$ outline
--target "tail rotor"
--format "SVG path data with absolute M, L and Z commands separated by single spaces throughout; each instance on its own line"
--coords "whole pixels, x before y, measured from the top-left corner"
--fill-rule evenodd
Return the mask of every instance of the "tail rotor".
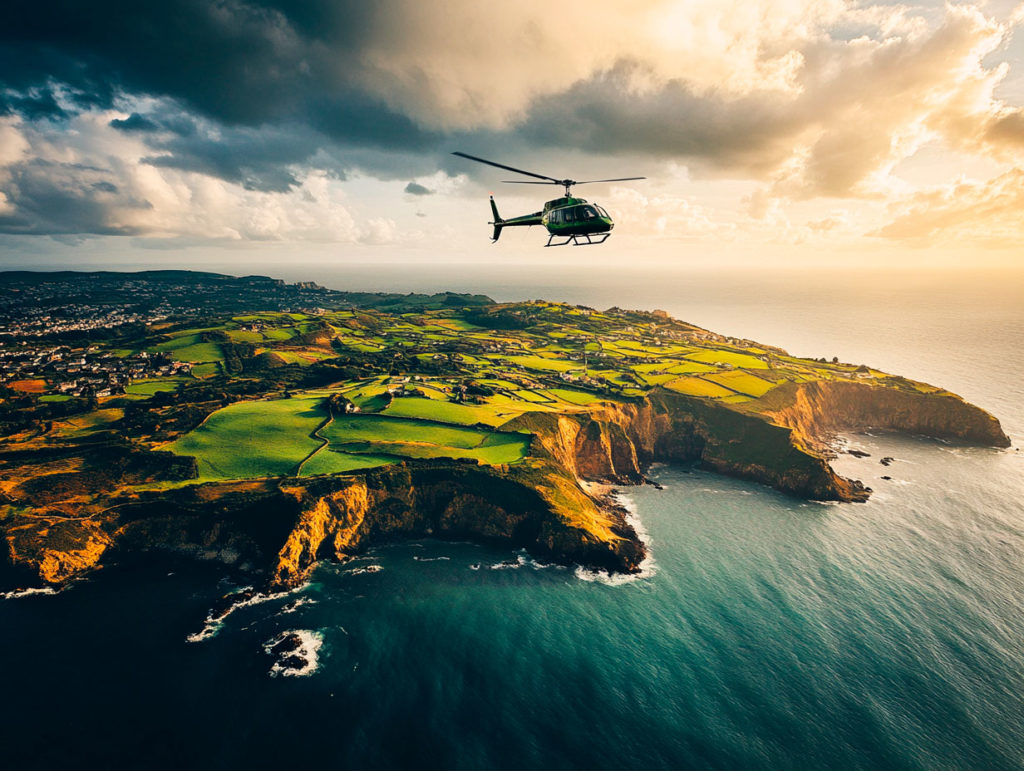
M 500 236 L 502 228 L 504 224 L 504 220 L 500 216 L 492 194 L 490 197 L 490 205 L 494 219 L 491 223 L 494 227 L 492 242 L 497 242 Z

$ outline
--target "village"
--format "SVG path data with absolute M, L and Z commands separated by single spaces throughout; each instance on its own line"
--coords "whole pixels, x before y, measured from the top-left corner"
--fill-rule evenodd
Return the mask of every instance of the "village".
M 192 363 L 173 360 L 165 354 L 153 354 L 143 351 L 122 357 L 110 352 L 100 352 L 96 345 L 78 349 L 67 346 L 50 346 L 46 347 L 21 346 L 8 349 L 0 346 L 0 382 L 16 391 L 43 391 L 71 396 L 89 396 L 104 397 L 122 393 L 135 380 L 190 375 Z

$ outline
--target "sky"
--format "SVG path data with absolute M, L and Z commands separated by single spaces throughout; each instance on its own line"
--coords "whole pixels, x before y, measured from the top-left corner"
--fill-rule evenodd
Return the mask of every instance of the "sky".
M 511 2 L 388 0 L 176 0 L 53 0 L 43 3 L 5 2 L 0 10 L 0 267 L 210 267 L 240 273 L 298 264 L 473 262 L 717 267 L 1024 268 L 1024 2 L 1006 0 L 957 4 L 779 0 L 675 0 Z M 617 222 L 613 237 L 602 247 L 547 249 L 542 228 L 508 230 L 490 245 L 488 192 L 506 217 L 534 212 L 559 189 L 503 183 L 510 174 L 450 155 L 457 150 L 557 178 L 647 177 L 641 181 L 581 186 L 575 192 L 606 207 Z

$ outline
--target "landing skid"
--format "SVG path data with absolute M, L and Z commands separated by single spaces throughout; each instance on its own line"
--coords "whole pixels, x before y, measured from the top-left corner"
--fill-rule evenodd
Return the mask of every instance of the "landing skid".
M 549 236 L 549 240 L 545 247 L 568 245 L 570 242 L 574 245 L 593 245 L 602 244 L 612 234 L 610 233 L 592 235 L 588 234 L 566 236 L 564 241 L 553 243 L 552 242 L 557 236 L 553 234 Z

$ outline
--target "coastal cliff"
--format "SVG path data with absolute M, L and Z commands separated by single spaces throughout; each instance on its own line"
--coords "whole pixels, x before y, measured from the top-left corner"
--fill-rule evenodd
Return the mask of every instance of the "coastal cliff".
M 303 580 L 319 559 L 346 559 L 373 544 L 401 537 L 468 539 L 522 547 L 546 559 L 620 572 L 637 571 L 646 550 L 618 507 L 585 491 L 583 481 L 637 485 L 652 462 L 690 462 L 717 472 L 762 483 L 802 498 L 862 502 L 870 493 L 861 483 L 838 476 L 829 465 L 828 441 L 838 432 L 882 428 L 1000 448 L 1010 443 L 994 417 L 946 392 L 897 391 L 850 382 L 785 385 L 742 409 L 660 389 L 635 402 L 596 402 L 583 411 L 566 414 L 534 412 L 521 415 L 502 426 L 505 431 L 529 432 L 533 438 L 528 457 L 514 465 L 485 466 L 463 461 L 411 461 L 349 474 L 217 482 L 151 490 L 124 487 L 114 494 L 89 500 L 73 472 L 61 472 L 33 511 L 3 519 L 7 550 L 0 578 L 7 586 L 60 585 L 123 553 L 166 550 L 219 561 L 255 573 L 268 588 L 290 587 Z M 119 449 L 117 472 L 106 470 L 103 481 L 112 487 L 142 478 L 130 453 Z M 39 480 L 6 489 L 11 503 L 40 487 Z M 173 469 L 180 480 L 195 475 L 194 465 L 177 463 Z
M 773 390 L 759 401 L 760 413 L 774 422 L 792 428 L 808 440 L 821 444 L 838 433 L 872 428 L 898 431 L 982 446 L 1005 448 L 1010 446 L 1010 441 L 994 416 L 948 392 L 936 390 L 922 391 L 909 386 L 902 389 L 885 388 L 864 383 L 841 381 L 820 381 L 800 384 L 787 384 Z
M 731 476 L 752 480 L 800 497 L 819 500 L 865 501 L 870 493 L 859 481 L 842 478 L 831 469 L 829 444 L 838 433 L 883 429 L 996 448 L 1011 446 L 996 417 L 952 394 L 942 391 L 897 390 L 853 382 L 838 381 L 783 385 L 762 398 L 738 408 L 660 389 L 636 404 L 602 403 L 582 415 L 527 414 L 505 426 L 534 432 L 541 446 L 561 465 L 580 478 L 617 484 L 635 484 L 642 481 L 644 469 L 654 462 L 695 462 L 707 469 Z
M 303 580 L 318 560 L 350 558 L 372 544 L 400 537 L 433 537 L 474 540 L 520 547 L 551 560 L 622 572 L 636 571 L 646 551 L 620 510 L 595 500 L 542 464 L 514 472 L 452 461 L 392 465 L 363 474 L 199 484 L 169 491 L 134 493 L 111 499 L 106 513 L 87 519 L 57 521 L 40 516 L 7 533 L 7 583 L 18 579 L 17 585 L 58 585 L 121 554 L 158 550 L 223 562 L 259 576 L 267 588 L 287 588 Z

